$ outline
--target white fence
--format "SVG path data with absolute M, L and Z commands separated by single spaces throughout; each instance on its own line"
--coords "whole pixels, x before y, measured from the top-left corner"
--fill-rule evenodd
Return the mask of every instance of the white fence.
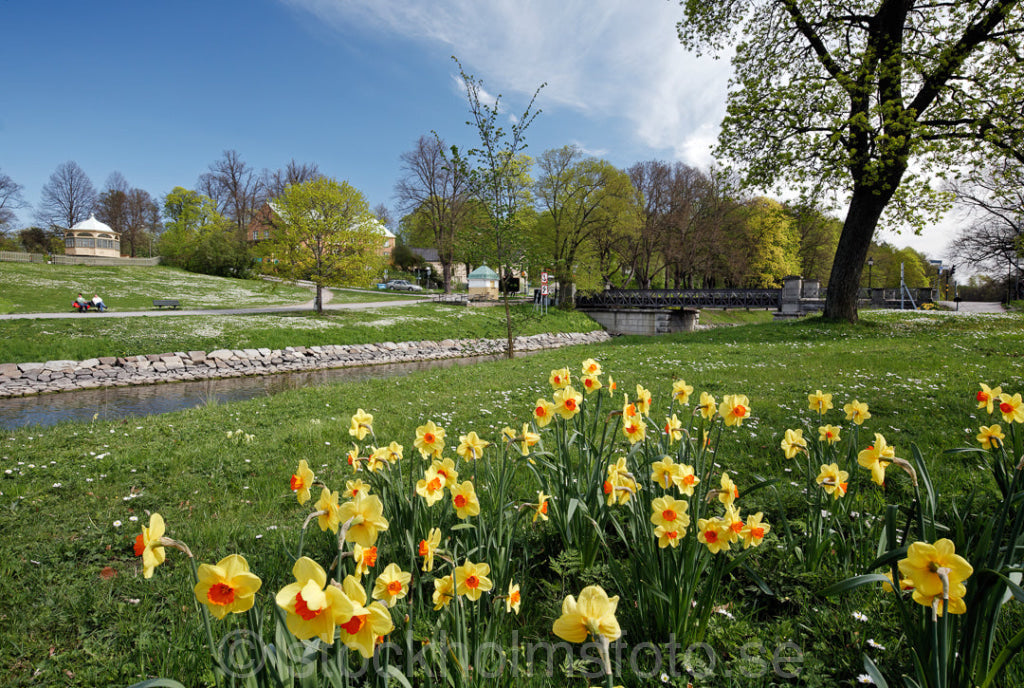
M 160 261 L 160 257 L 144 258 L 119 258 L 86 256 L 50 255 L 35 253 L 27 253 L 0 251 L 0 262 L 16 262 L 49 263 L 60 265 L 120 266 L 135 266 L 150 267 L 158 265 Z

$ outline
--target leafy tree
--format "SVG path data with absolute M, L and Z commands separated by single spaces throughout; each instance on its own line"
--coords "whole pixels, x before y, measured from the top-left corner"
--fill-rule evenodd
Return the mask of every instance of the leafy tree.
M 418 254 L 412 251 L 410 247 L 403 243 L 396 244 L 392 257 L 392 262 L 395 267 L 406 272 L 410 272 L 422 266 L 424 262 L 423 258 Z
M 1020 58 L 1023 26 L 1021 0 L 960 0 L 956 2 L 924 2 L 912 0 L 858 0 L 853 2 L 794 0 L 733 0 L 726 2 L 682 0 L 684 19 L 677 26 L 681 40 L 690 49 L 718 51 L 733 42 L 735 75 L 716 153 L 742 164 L 746 183 L 759 188 L 783 182 L 812 192 L 823 186 L 849 193 L 848 208 L 829 279 L 825 317 L 856 321 L 857 287 L 870 244 L 883 213 L 920 225 L 924 217 L 942 210 L 945 199 L 928 185 L 929 176 L 978 159 L 973 153 L 996 149 L 1021 149 L 1024 113 L 1019 106 L 1024 63 Z
M 743 261 L 737 264 L 738 270 L 732 279 L 733 284 L 749 288 L 771 288 L 781 286 L 784 277 L 798 272 L 800 268 L 799 255 L 799 236 L 791 219 L 777 201 L 762 197 L 754 199 L 747 204 L 743 231 L 735 236 L 740 240 L 733 243 L 731 254 Z
M 315 283 L 317 292 L 316 305 L 318 313 L 322 313 L 322 291 L 325 286 L 345 284 L 367 287 L 380 274 L 385 263 L 380 253 L 382 235 L 377 221 L 370 212 L 365 196 L 347 182 L 324 178 L 288 186 L 282 195 L 272 200 L 275 213 L 270 249 L 283 267 L 284 273 L 293 278 L 309 279 Z
M 219 213 L 214 200 L 193 190 L 176 187 L 164 199 L 165 230 L 160 236 L 159 251 L 165 262 L 189 271 L 220 276 L 235 277 L 242 276 L 249 271 L 252 259 L 245 243 L 238 240 L 234 224 Z
M 808 279 L 815 279 L 827 284 L 840 233 L 842 229 L 842 221 L 829 216 L 815 205 L 807 203 L 796 203 L 785 206 L 785 212 L 792 219 L 793 225 L 799 236 L 800 275 Z
M 50 252 L 51 240 L 50 234 L 42 228 L 33 226 L 22 230 L 18 233 L 20 244 L 26 252 L 33 253 L 46 253 Z
M 41 200 L 37 210 L 38 219 L 47 227 L 59 227 L 66 229 L 87 218 L 92 211 L 96 200 L 96 191 L 86 173 L 73 161 L 68 161 L 58 166 L 42 189 Z

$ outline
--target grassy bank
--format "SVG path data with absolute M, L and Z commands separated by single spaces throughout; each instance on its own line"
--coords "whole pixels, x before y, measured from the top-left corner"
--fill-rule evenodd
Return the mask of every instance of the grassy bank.
M 244 555 L 264 581 L 260 604 L 266 612 L 275 592 L 287 583 L 299 527 L 312 506 L 298 507 L 287 483 L 300 457 L 334 490 L 353 477 L 345 459 L 350 415 L 360 407 L 372 413 L 379 445 L 394 440 L 405 446 L 405 462 L 425 465 L 412 447 L 416 427 L 430 418 L 447 429 L 450 447 L 470 429 L 495 442 L 502 427 L 528 421 L 538 397 L 550 397 L 549 370 L 567 365 L 576 377 L 582 359 L 595 357 L 619 384 L 615 405 L 640 382 L 651 390 L 659 414 L 676 378 L 685 378 L 698 392 L 747 394 L 754 415 L 741 426 L 724 431 L 716 459 L 731 469 L 742 491 L 760 475 L 778 478 L 781 503 L 762 490 L 744 502 L 745 512 L 763 510 L 767 519 L 778 525 L 780 504 L 796 518 L 800 487 L 778 445 L 785 429 L 818 422 L 807 409 L 807 394 L 819 388 L 834 394 L 838 407 L 854 398 L 869 402 L 872 416 L 861 430 L 862 446 L 878 431 L 905 456 L 912 441 L 921 447 L 943 499 L 960 498 L 981 480 L 976 457 L 942 454 L 945 448 L 974 445 L 978 425 L 989 418 L 973 402 L 980 381 L 1024 392 L 1023 317 L 881 313 L 856 326 L 833 326 L 817 321 L 732 327 L 656 339 L 622 338 L 605 345 L 545 352 L 526 358 L 385 380 L 292 391 L 268 398 L 116 423 L 73 424 L 5 433 L 0 443 L 0 682 L 5 685 L 122 685 L 156 675 L 173 677 L 188 685 L 212 684 L 202 627 L 184 558 L 173 552 L 151 580 L 143 580 L 131 543 L 152 510 L 164 514 L 170 536 L 187 542 L 201 561 L 214 561 L 235 551 Z M 732 662 L 739 647 L 755 640 L 770 648 L 785 640 L 802 648 L 801 672 L 790 684 L 813 686 L 852 685 L 861 670 L 860 652 L 867 652 L 887 670 L 908 669 L 908 654 L 897 633 L 896 613 L 875 588 L 838 598 L 820 598 L 814 593 L 844 576 L 827 565 L 811 574 L 796 570 L 776 527 L 749 561 L 768 578 L 773 594 L 765 595 L 739 570 L 719 592 L 720 613 L 712 614 L 707 642 Z M 549 638 L 563 595 L 597 581 L 615 595 L 606 572 L 614 558 L 587 572 L 556 541 L 551 524 L 524 519 L 516 542 L 532 553 L 523 586 L 523 610 L 513 623 L 521 638 Z M 907 496 L 907 481 L 893 478 L 882 492 L 858 474 L 871 514 Z M 333 545 L 314 525 L 307 537 L 307 553 L 327 565 Z M 538 488 L 524 462 L 515 481 L 516 498 L 532 501 Z M 735 679 L 718 672 L 699 686 L 772 685 L 770 675 L 759 681 Z M 588 686 L 580 677 L 534 680 L 530 685 Z M 405 544 L 381 537 L 381 562 L 389 561 Z M 1024 616 L 1011 603 L 1005 623 L 1020 629 Z M 1018 660 L 1005 685 L 1018 685 L 1024 675 Z M 625 598 L 618 607 L 625 624 L 632 606 Z M 850 621 L 853 611 L 865 614 L 866 621 Z M 685 674 L 668 685 L 686 686 Z M 238 624 L 225 620 L 217 632 Z

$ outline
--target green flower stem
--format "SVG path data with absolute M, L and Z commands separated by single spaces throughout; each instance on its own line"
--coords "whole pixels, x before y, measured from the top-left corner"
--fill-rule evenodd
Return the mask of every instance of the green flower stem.
M 216 647 L 213 636 L 209 612 L 205 605 L 200 604 L 204 627 L 208 643 L 209 651 L 213 660 L 215 681 L 218 686 L 221 684 L 221 675 L 222 673 L 216 651 Z M 190 556 L 188 558 L 191 568 L 194 584 L 198 585 L 199 581 L 198 574 L 198 566 L 194 557 Z

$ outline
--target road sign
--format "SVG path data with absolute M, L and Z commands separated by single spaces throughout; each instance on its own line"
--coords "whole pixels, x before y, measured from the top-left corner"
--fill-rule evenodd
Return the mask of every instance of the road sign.
M 545 283 L 541 285 L 541 295 L 544 296 L 548 296 L 548 285 Z
M 541 273 L 541 284 L 543 285 L 547 285 L 548 283 L 548 274 L 546 271 Z

